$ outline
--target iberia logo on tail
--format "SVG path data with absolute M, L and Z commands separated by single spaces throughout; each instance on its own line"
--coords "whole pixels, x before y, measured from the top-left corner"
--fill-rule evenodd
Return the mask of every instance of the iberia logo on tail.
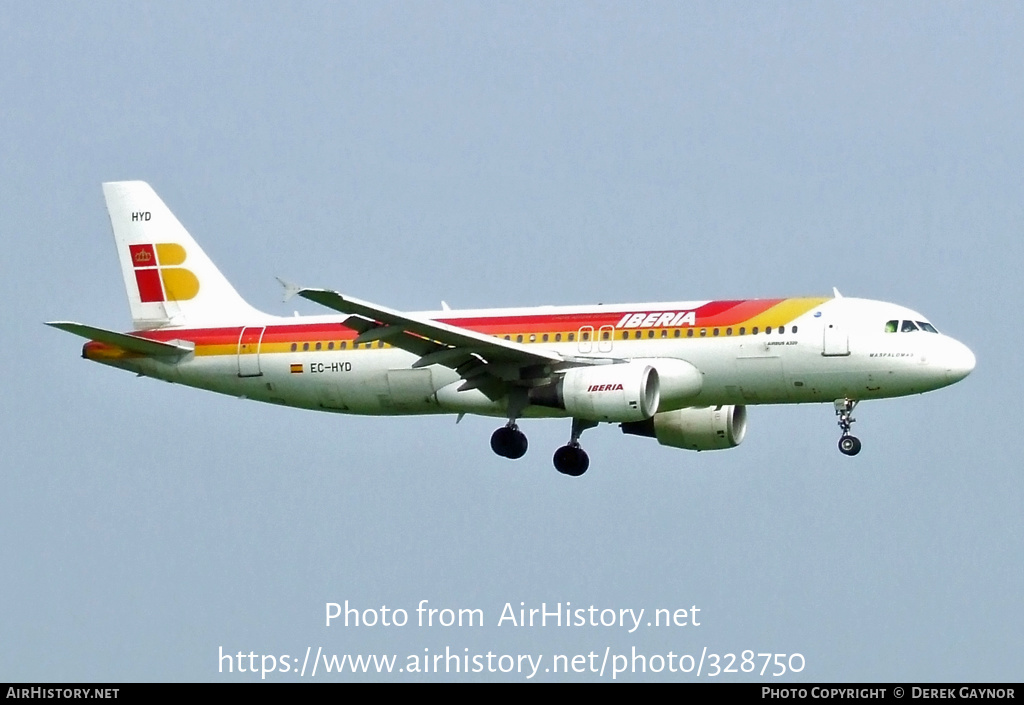
M 199 290 L 199 281 L 191 270 L 176 265 L 183 264 L 187 256 L 184 247 L 176 243 L 128 245 L 140 296 L 142 303 L 190 300 L 196 296 Z

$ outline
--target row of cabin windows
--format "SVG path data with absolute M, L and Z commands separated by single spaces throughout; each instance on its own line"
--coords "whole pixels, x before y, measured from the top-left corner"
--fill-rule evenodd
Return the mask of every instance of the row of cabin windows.
M 332 351 L 336 349 L 343 350 L 347 349 L 347 341 L 341 341 L 337 343 L 330 341 L 325 344 L 321 342 L 317 342 L 311 346 L 311 343 L 303 343 L 301 347 L 302 351 L 308 351 L 312 349 L 319 351 L 324 349 Z M 299 348 L 299 343 L 292 343 L 290 347 L 292 352 L 296 352 Z M 372 341 L 362 345 L 365 350 L 373 346 Z M 376 348 L 384 348 L 384 341 L 377 341 Z M 352 348 L 357 349 L 360 347 L 358 343 L 353 343 Z
M 319 351 L 324 349 L 332 351 L 336 349 L 343 350 L 347 349 L 347 341 L 330 341 L 325 344 L 321 342 L 314 343 L 312 349 Z M 698 329 L 687 328 L 685 337 L 707 337 L 709 328 L 700 328 L 698 333 L 694 332 Z M 600 331 L 600 339 L 606 341 L 611 340 L 612 333 L 608 330 Z M 579 334 L 582 341 L 589 341 L 592 335 L 588 330 Z M 723 329 L 716 327 L 709 330 L 714 338 L 721 335 Z M 552 342 L 551 334 L 545 333 L 540 336 L 540 342 Z M 682 329 L 673 329 L 672 338 L 683 338 Z M 645 331 L 635 330 L 632 339 L 642 339 Z M 648 339 L 654 339 L 657 331 L 650 329 L 645 332 Z M 724 336 L 731 336 L 735 333 L 732 326 L 724 329 Z M 562 342 L 563 333 L 554 333 L 553 342 Z M 629 340 L 631 331 L 623 330 L 621 340 Z M 659 338 L 669 338 L 668 329 L 661 329 Z M 746 327 L 738 327 L 736 335 L 747 335 Z M 576 333 L 568 333 L 565 338 L 569 342 L 574 342 Z M 783 334 L 787 331 L 785 326 L 775 327 L 777 334 Z M 529 334 L 528 342 L 537 342 L 538 334 Z M 301 351 L 310 351 L 311 343 L 302 343 Z M 772 325 L 764 328 L 764 334 L 770 334 L 774 331 Z M 520 334 L 515 337 L 516 342 L 524 343 L 524 335 Z M 291 351 L 296 352 L 299 348 L 299 343 L 291 343 Z M 756 326 L 751 329 L 750 334 L 757 335 L 761 330 Z M 372 348 L 373 342 L 363 344 L 364 349 Z M 376 347 L 384 348 L 384 341 L 377 341 Z M 797 326 L 791 326 L 791 333 L 797 333 Z M 511 335 L 505 335 L 504 340 L 511 341 Z M 353 349 L 359 349 L 359 344 L 353 343 Z
M 700 328 L 698 334 L 694 331 L 698 329 L 687 328 L 685 337 L 707 337 L 709 328 Z M 612 332 L 608 330 L 599 331 L 601 340 L 607 341 L 612 339 Z M 579 334 L 582 341 L 588 341 L 592 338 L 590 331 L 584 331 Z M 715 337 L 720 336 L 723 329 L 717 327 L 711 329 L 711 335 Z M 640 339 L 644 337 L 644 331 L 637 330 L 631 335 L 635 339 Z M 648 339 L 656 338 L 656 330 L 650 329 L 645 332 Z M 736 335 L 747 335 L 747 327 L 739 327 L 736 331 Z M 623 330 L 621 337 L 622 341 L 630 339 L 630 330 Z M 729 327 L 724 329 L 724 336 L 732 336 L 735 328 Z M 674 329 L 672 337 L 677 338 L 683 337 L 681 329 Z M 669 333 L 668 329 L 661 329 L 660 338 L 669 338 Z M 549 333 L 541 334 L 541 342 L 550 342 Z M 775 328 L 778 334 L 783 334 L 787 331 L 785 326 L 779 326 Z M 554 342 L 562 342 L 562 333 L 556 333 L 553 338 Z M 528 342 L 536 342 L 539 337 L 535 334 L 529 334 Z M 755 335 L 761 332 L 759 326 L 751 328 L 750 334 Z M 575 341 L 575 333 L 567 333 L 567 341 L 571 342 Z M 515 336 L 515 341 L 520 343 L 524 342 L 524 335 L 520 334 Z M 774 331 L 772 326 L 767 326 L 764 330 L 764 334 L 770 334 Z M 798 326 L 791 326 L 791 333 L 797 333 Z M 505 335 L 504 339 L 508 341 L 512 339 L 511 335 Z
M 687 328 L 685 337 L 691 338 L 695 336 L 704 337 L 708 335 L 708 328 L 699 328 L 699 333 L 695 333 L 696 329 Z M 722 329 L 717 327 L 711 329 L 711 336 L 716 337 L 722 335 Z M 747 335 L 747 327 L 740 327 L 735 331 L 738 336 Z M 634 340 L 644 338 L 643 331 L 638 330 L 633 333 Z M 730 336 L 734 334 L 734 328 L 729 327 L 724 329 L 724 336 Z M 783 334 L 787 331 L 785 326 L 779 326 L 775 328 L 776 334 Z M 682 337 L 681 329 L 674 329 L 672 337 L 677 338 Z M 669 338 L 667 329 L 661 329 L 660 338 Z M 630 331 L 623 331 L 622 340 L 630 340 Z M 772 325 L 764 328 L 764 334 L 770 334 L 774 331 Z M 650 339 L 655 337 L 655 330 L 648 330 L 646 337 Z M 756 326 L 751 329 L 750 334 L 755 335 L 759 334 L 760 328 Z M 790 332 L 797 333 L 798 327 L 793 325 Z

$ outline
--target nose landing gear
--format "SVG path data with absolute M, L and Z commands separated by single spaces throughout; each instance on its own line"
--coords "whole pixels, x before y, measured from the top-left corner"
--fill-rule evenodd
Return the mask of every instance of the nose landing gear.
M 858 401 L 846 398 L 834 400 L 835 412 L 839 419 L 838 424 L 842 432 L 838 445 L 840 452 L 848 456 L 855 456 L 860 452 L 862 444 L 860 440 L 850 434 L 851 428 L 855 420 L 852 416 L 853 409 L 858 405 Z

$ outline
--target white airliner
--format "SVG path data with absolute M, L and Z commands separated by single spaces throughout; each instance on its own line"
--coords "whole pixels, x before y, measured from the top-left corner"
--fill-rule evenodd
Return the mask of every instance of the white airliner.
M 231 395 L 300 408 L 366 415 L 477 414 L 508 419 L 491 437 L 491 447 L 499 456 L 514 459 L 524 456 L 528 441 L 516 424 L 523 417 L 571 417 L 570 441 L 554 453 L 554 466 L 561 473 L 578 477 L 588 469 L 589 458 L 578 442 L 583 431 L 602 422 L 618 423 L 624 433 L 656 438 L 662 445 L 699 451 L 736 447 L 746 435 L 746 405 L 833 402 L 841 431 L 839 450 L 850 457 L 860 452 L 861 442 L 849 433 L 858 401 L 922 393 L 958 382 L 973 370 L 976 358 L 965 345 L 937 331 L 923 315 L 895 304 L 843 297 L 679 302 L 568 307 L 400 312 L 328 290 L 286 286 L 287 291 L 339 312 L 324 316 L 277 317 L 249 307 L 146 182 L 116 182 L 103 185 L 135 329 L 127 334 L 71 322 L 47 324 L 88 339 L 82 357 L 142 375 Z

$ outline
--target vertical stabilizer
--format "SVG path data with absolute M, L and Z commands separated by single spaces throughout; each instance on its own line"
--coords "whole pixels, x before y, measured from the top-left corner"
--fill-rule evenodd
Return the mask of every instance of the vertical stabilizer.
M 126 288 L 135 330 L 172 326 L 205 326 L 254 321 L 265 317 L 245 302 L 148 184 L 137 181 L 104 183 L 103 188 Z

